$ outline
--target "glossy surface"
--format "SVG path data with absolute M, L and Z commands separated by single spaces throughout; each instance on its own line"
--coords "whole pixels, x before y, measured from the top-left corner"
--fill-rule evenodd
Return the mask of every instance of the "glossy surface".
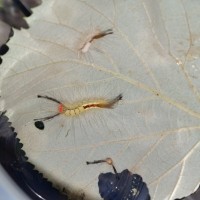
M 150 200 L 149 192 L 146 183 L 144 183 L 141 176 L 137 174 L 132 174 L 127 169 L 119 173 L 115 174 L 111 173 L 103 173 L 99 175 L 99 180 L 98 184 L 99 188 L 99 192 L 101 196 L 104 200 Z
M 45 127 L 44 122 L 40 121 L 37 121 L 33 124 L 35 124 L 35 127 L 41 130 L 44 130 Z

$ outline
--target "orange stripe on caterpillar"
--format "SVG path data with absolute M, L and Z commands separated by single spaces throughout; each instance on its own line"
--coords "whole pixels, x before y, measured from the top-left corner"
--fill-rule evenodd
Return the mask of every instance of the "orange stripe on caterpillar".
M 56 99 L 52 98 L 53 97 L 38 95 L 38 98 L 43 98 L 54 102 L 58 104 L 58 113 L 55 114 L 51 116 L 43 117 L 45 118 L 34 119 L 34 121 L 44 121 L 49 120 L 61 114 L 63 114 L 67 116 L 75 116 L 80 114 L 85 111 L 89 109 L 96 108 L 105 108 L 109 109 L 113 108 L 113 107 L 118 101 L 122 100 L 122 94 L 119 94 L 118 96 L 113 99 L 109 100 L 101 100 L 93 102 L 85 103 L 81 105 L 77 106 L 67 106 L 62 103 Z

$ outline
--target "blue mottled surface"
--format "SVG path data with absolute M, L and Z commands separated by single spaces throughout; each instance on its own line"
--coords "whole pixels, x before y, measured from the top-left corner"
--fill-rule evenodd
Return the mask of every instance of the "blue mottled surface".
M 137 174 L 132 174 L 126 169 L 119 173 L 115 174 L 111 173 L 101 173 L 99 176 L 99 180 L 98 184 L 99 188 L 99 192 L 101 196 L 104 200 L 150 200 L 149 192 L 146 183 L 144 183 L 141 176 Z

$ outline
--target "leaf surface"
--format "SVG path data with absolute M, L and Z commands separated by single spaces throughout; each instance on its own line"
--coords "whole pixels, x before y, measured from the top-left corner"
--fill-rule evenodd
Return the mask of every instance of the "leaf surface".
M 5 57 L 5 61 L 0 68 L 2 108 L 7 109 L 14 126 L 29 158 L 42 173 L 56 184 L 64 186 L 69 185 L 79 192 L 100 200 L 97 186 L 98 176 L 100 172 L 107 172 L 113 170 L 108 166 L 103 164 L 91 166 L 87 166 L 84 162 L 108 157 L 112 157 L 119 172 L 127 168 L 134 173 L 140 174 L 148 185 L 153 200 L 180 198 L 189 194 L 196 188 L 200 180 L 199 162 L 200 138 L 199 130 L 200 112 L 199 104 L 200 100 L 199 85 L 200 26 L 199 17 L 200 4 L 198 0 L 190 2 L 185 0 L 179 1 L 122 1 L 118 0 L 114 1 L 49 0 L 44 2 L 35 12 L 34 16 L 29 21 L 30 29 L 17 32 L 10 43 L 10 51 Z M 46 100 L 37 98 L 38 94 L 51 96 L 68 105 L 82 104 L 95 101 L 102 98 L 111 99 L 115 97 L 122 92 L 124 98 L 112 109 L 91 109 L 76 117 L 69 117 L 61 115 L 45 123 L 45 131 L 37 130 L 34 126 L 33 119 L 47 116 L 56 112 L 56 104 Z M 85 55 L 78 56 L 78 48 L 87 33 L 91 33 L 95 30 L 106 30 L 112 28 L 114 33 L 92 42 L 91 47 Z

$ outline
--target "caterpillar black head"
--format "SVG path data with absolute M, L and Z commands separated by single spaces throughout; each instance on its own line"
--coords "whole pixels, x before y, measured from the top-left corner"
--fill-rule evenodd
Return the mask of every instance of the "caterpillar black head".
M 41 129 L 39 130 L 44 130 L 45 126 L 43 122 L 44 121 L 35 121 L 35 123 L 34 123 L 36 128 Z

